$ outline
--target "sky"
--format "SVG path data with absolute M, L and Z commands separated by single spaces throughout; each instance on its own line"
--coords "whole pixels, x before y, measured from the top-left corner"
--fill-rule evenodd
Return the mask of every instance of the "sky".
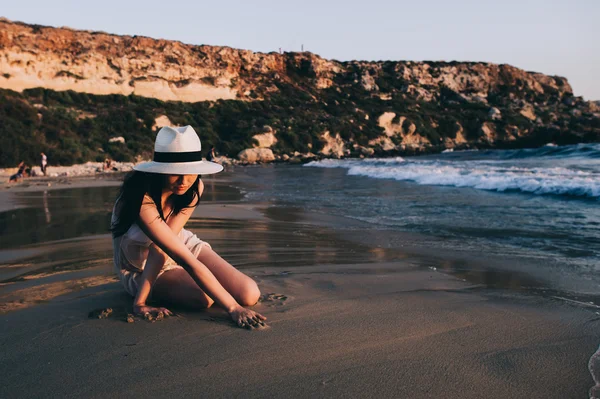
M 526 70 L 567 77 L 576 96 L 582 96 L 587 100 L 600 100 L 600 0 L 397 0 L 342 1 L 322 0 L 285 1 L 249 0 L 209 1 L 147 0 L 143 1 L 29 0 L 10 1 L 2 0 L 0 15 L 14 21 L 51 26 L 67 26 L 75 29 L 96 30 L 117 34 L 138 35 L 180 41 L 191 44 L 221 45 L 264 52 L 277 51 L 300 51 L 302 47 L 327 59 L 346 60 L 477 61 L 509 64 Z

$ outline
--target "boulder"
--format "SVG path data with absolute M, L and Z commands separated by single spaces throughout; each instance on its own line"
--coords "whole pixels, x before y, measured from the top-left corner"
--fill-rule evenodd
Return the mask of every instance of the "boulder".
M 252 137 L 257 143 L 254 147 L 264 148 L 268 148 L 275 144 L 278 140 L 275 136 L 274 130 L 269 126 L 263 126 L 263 133 L 257 134 Z
M 218 156 L 213 159 L 213 162 L 218 163 L 225 166 L 228 165 L 232 165 L 232 163 L 233 163 L 231 159 L 225 156 Z
M 153 126 L 152 125 L 152 130 L 157 130 L 165 126 L 173 126 L 173 125 L 169 118 L 165 115 L 159 115 L 155 120 L 155 122 Z
M 369 146 L 371 146 L 380 148 L 380 150 L 385 151 L 389 151 L 397 149 L 395 145 L 388 136 L 381 136 L 381 137 L 374 139 L 373 139 L 368 142 Z
M 534 112 L 533 108 L 529 105 L 527 105 L 521 109 L 520 114 L 526 118 L 527 118 L 530 120 L 534 121 L 537 117 Z
M 345 154 L 345 144 L 338 133 L 333 137 L 331 136 L 329 131 L 325 131 L 321 136 L 321 138 L 325 143 L 321 151 L 319 151 L 322 155 L 329 156 L 336 158 L 342 158 Z
M 124 137 L 120 136 L 118 137 L 114 137 L 110 138 L 108 142 L 111 143 L 119 143 L 124 144 L 125 142 L 125 141 Z
M 243 163 L 251 164 L 260 163 L 266 163 L 274 161 L 275 159 L 274 155 L 271 149 L 265 148 L 251 148 L 241 151 L 238 155 L 238 159 Z
M 459 146 L 462 146 L 467 143 L 467 141 L 464 136 L 463 133 L 463 127 L 457 121 L 456 126 L 455 138 L 453 139 L 449 137 L 446 137 L 443 142 L 443 145 L 448 149 L 453 149 Z
M 520 132 L 518 127 L 514 125 L 510 125 L 506 126 L 505 131 L 506 140 L 510 141 L 514 141 L 515 140 L 520 136 Z
M 366 91 L 374 91 L 379 90 L 379 88 L 375 82 L 375 80 L 371 75 L 369 72 L 365 72 L 362 76 L 361 79 L 361 83 L 363 87 Z
M 489 143 L 493 143 L 496 139 L 496 131 L 495 126 L 493 123 L 489 122 L 484 122 L 481 127 L 480 130 L 482 134 L 480 141 L 488 142 Z
M 499 109 L 495 107 L 491 107 L 493 108 L 490 108 L 488 115 L 492 120 L 498 120 L 502 118 L 502 115 Z
M 383 150 L 387 151 L 395 149 L 395 146 L 390 138 L 396 136 L 401 138 L 402 144 L 420 147 L 430 145 L 430 141 L 416 132 L 416 125 L 403 116 L 399 116 L 397 124 L 393 122 L 396 117 L 396 114 L 392 112 L 385 112 L 378 118 L 378 125 L 384 129 L 385 136 L 369 141 L 369 145 L 372 146 L 380 145 Z
M 372 148 L 360 146 L 359 145 L 358 149 L 363 156 L 370 156 L 374 155 L 375 150 Z

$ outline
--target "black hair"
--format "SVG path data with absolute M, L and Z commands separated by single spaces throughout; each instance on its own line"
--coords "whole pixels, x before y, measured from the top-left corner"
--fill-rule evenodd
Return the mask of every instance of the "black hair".
M 167 175 L 134 171 L 126 175 L 118 196 L 117 217 L 115 223 L 111 225 L 111 231 L 114 238 L 118 237 L 124 234 L 130 227 L 138 219 L 143 199 L 146 194 L 150 196 L 155 204 L 159 213 L 160 217 L 164 220 L 172 214 L 178 214 L 182 209 L 195 207 L 199 201 L 200 197 L 198 187 L 201 176 L 199 174 L 196 180 L 183 195 L 171 195 L 173 206 L 171 213 L 166 218 L 163 214 L 161 202 L 161 194 L 166 182 Z M 197 197 L 196 205 L 190 205 L 195 202 Z

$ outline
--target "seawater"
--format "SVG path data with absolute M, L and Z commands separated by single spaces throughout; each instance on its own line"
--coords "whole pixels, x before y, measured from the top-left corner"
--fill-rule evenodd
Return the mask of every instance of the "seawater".
M 325 214 L 342 216 L 362 222 L 366 232 L 365 240 L 379 232 L 415 233 L 420 238 L 410 243 L 434 254 L 443 250 L 503 262 L 508 269 L 516 272 L 525 271 L 545 281 L 545 286 L 574 294 L 597 296 L 600 292 L 600 155 L 600 144 L 581 144 L 569 146 L 548 146 L 536 149 L 449 152 L 437 155 L 401 158 L 325 160 L 312 162 L 303 166 L 292 166 L 248 168 L 245 172 L 252 187 L 248 194 L 247 200 L 279 201 L 283 205 L 294 205 Z M 388 239 L 386 245 L 405 246 L 406 235 L 398 235 L 398 239 Z
M 465 187 L 502 192 L 515 191 L 536 194 L 549 194 L 600 199 L 600 144 L 580 144 L 568 146 L 558 146 L 550 145 L 536 149 L 474 151 L 451 152 L 435 156 L 405 158 L 353 160 L 326 160 L 310 163 L 305 166 L 332 168 L 348 168 L 348 174 L 403 181 L 410 181 L 423 185 L 431 185 Z
M 552 295 L 600 305 L 600 201 L 598 194 L 600 144 L 561 147 L 551 146 L 531 150 L 455 152 L 423 157 L 374 159 L 325 160 L 304 165 L 267 165 L 240 168 L 207 179 L 203 202 L 232 202 L 245 201 L 262 206 L 269 220 L 258 226 L 247 225 L 244 232 L 232 225 L 226 229 L 233 234 L 272 230 L 281 251 L 266 249 L 249 260 L 235 259 L 235 254 L 226 254 L 241 265 L 260 265 L 267 256 L 271 263 L 283 266 L 321 262 L 343 262 L 373 260 L 388 261 L 400 253 L 401 258 L 424 267 L 443 268 L 465 279 L 485 286 L 547 291 Z M 16 194 L 15 199 L 21 208 L 0 213 L 0 279 L 7 280 L 38 270 L 72 270 L 112 261 L 112 251 L 108 229 L 111 209 L 118 187 L 90 187 Z M 311 228 L 310 223 L 325 224 L 344 240 L 343 252 L 331 257 L 327 240 L 333 240 L 334 235 L 318 234 L 319 228 Z M 193 221 L 192 225 L 203 238 L 230 242 L 221 232 L 210 233 L 215 222 Z M 285 228 L 297 242 L 290 242 L 278 223 L 289 223 Z M 295 246 L 302 247 L 297 256 L 290 258 L 289 249 Z

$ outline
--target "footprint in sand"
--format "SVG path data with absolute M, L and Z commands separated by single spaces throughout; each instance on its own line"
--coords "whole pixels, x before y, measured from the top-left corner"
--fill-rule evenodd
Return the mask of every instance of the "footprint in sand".
M 109 317 L 110 317 L 113 312 L 113 308 L 102 308 L 100 309 L 96 309 L 91 311 L 88 315 L 89 318 L 105 319 Z
M 127 322 L 128 323 L 134 323 L 138 319 L 143 319 L 143 318 L 134 316 L 133 314 L 127 312 L 125 308 L 119 308 L 101 308 L 93 310 L 89 312 L 88 317 L 94 319 L 109 319 L 109 318 Z M 146 317 L 145 320 L 153 322 L 161 320 L 165 317 L 160 312 L 157 317 Z
M 259 302 L 265 303 L 268 306 L 281 306 L 285 304 L 285 302 L 288 298 L 286 295 L 274 293 L 267 293 L 269 294 L 264 294 L 259 298 Z

